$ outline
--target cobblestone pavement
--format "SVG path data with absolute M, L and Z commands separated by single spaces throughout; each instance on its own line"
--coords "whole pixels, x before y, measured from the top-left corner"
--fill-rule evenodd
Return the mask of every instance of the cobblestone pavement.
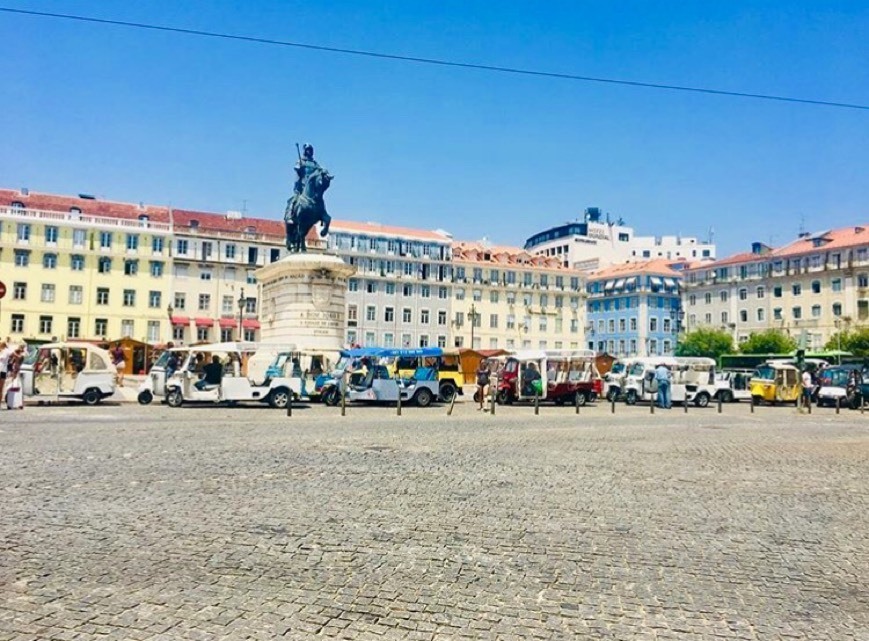
M 850 411 L 797 415 L 793 408 L 760 408 L 753 416 L 746 405 L 670 412 L 602 405 L 574 414 L 573 408 L 500 408 L 493 418 L 464 403 L 447 419 L 444 407 L 423 409 L 351 408 L 343 419 L 330 407 L 296 408 L 293 417 L 266 408 L 50 407 L 0 413 L 0 639 L 425 639 L 869 639 L 869 416 Z

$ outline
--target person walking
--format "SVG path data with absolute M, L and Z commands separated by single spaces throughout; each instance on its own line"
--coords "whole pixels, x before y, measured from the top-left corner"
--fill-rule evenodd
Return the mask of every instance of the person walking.
M 23 386 L 20 374 L 21 369 L 25 356 L 25 345 L 20 345 L 10 354 L 8 362 L 7 384 L 5 397 L 7 409 L 11 410 L 18 409 L 24 409 L 23 396 Z
M 4 390 L 7 383 L 9 360 L 13 353 L 13 350 L 5 340 L 0 340 L 0 399 L 4 398 Z
M 671 397 L 670 393 L 671 381 L 671 372 L 665 364 L 661 363 L 655 368 L 655 377 L 658 387 L 658 406 L 665 409 L 671 409 Z
M 476 373 L 476 381 L 479 399 L 479 404 L 478 411 L 483 409 L 489 385 L 490 385 L 490 372 L 485 359 L 481 360 Z

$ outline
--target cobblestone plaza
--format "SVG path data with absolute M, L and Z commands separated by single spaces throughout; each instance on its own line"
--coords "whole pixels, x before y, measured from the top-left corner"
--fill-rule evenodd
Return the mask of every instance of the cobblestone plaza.
M 760 408 L 750 415 L 748 405 L 654 413 L 643 407 L 588 407 L 577 417 L 572 408 L 499 407 L 497 416 L 482 415 L 463 402 L 449 419 L 444 408 L 412 409 L 349 407 L 345 418 L 333 407 L 296 408 L 292 417 L 266 408 L 35 407 L 19 413 L 0 412 L 2 507 L 0 514 L 0 639 L 446 639 L 869 639 L 869 417 L 856 412 L 796 414 L 793 408 Z

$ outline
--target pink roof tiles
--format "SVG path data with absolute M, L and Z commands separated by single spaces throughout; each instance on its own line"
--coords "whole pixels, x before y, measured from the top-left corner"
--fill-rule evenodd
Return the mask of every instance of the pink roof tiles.
M 773 256 L 777 258 L 796 256 L 809 253 L 849 248 L 864 245 L 869 245 L 869 223 L 862 225 L 856 225 L 813 234 L 800 238 L 774 251 Z
M 30 192 L 26 195 L 16 190 L 0 189 L 0 206 L 10 206 L 14 203 L 19 202 L 29 209 L 63 212 L 69 212 L 74 208 L 79 209 L 82 214 L 86 215 L 135 220 L 144 215 L 154 222 L 170 223 L 169 208 L 161 206 L 142 205 L 68 196 Z

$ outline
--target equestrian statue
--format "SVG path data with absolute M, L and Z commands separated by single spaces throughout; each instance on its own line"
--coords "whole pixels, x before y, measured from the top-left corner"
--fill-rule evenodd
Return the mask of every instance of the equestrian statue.
M 320 237 L 324 237 L 328 234 L 331 218 L 326 210 L 323 195 L 334 177 L 314 160 L 314 150 L 312 145 L 304 144 L 300 153 L 297 143 L 298 161 L 294 168 L 297 178 L 294 187 L 294 194 L 288 201 L 284 216 L 286 231 L 286 247 L 291 252 L 306 252 L 305 236 L 316 223 L 322 223 Z

